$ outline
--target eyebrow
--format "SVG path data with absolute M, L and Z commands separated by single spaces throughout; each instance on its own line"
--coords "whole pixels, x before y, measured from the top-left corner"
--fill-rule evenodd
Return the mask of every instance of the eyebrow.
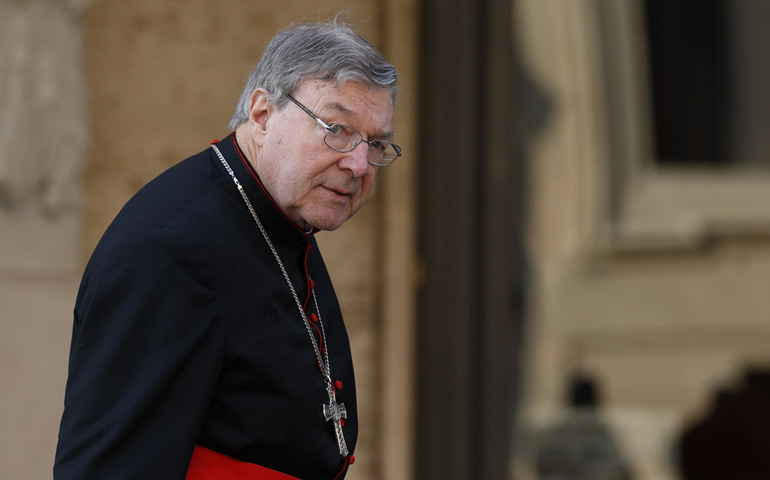
M 357 115 L 355 112 L 338 103 L 333 103 L 323 107 L 323 110 L 334 110 L 338 112 L 348 119 L 356 117 Z M 388 131 L 386 132 L 377 132 L 370 138 L 386 140 L 389 141 L 394 137 L 394 131 Z
M 328 105 L 323 109 L 328 109 L 335 110 L 347 117 L 355 117 L 356 113 L 349 109 L 338 103 L 333 103 Z

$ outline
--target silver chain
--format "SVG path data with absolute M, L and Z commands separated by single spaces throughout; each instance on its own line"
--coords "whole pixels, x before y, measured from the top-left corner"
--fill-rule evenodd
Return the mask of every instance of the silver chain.
M 290 289 L 310 338 L 325 381 L 327 390 L 332 387 L 329 359 L 328 358 L 328 344 L 326 340 L 321 314 L 314 289 L 311 286 L 311 291 L 316 309 L 319 324 L 323 342 L 326 347 L 323 352 L 323 356 L 313 333 L 311 325 L 305 313 L 297 293 L 279 256 L 264 227 L 256 213 L 242 186 L 228 163 L 216 145 L 211 145 L 219 159 L 233 180 L 265 240 L 277 262 Z

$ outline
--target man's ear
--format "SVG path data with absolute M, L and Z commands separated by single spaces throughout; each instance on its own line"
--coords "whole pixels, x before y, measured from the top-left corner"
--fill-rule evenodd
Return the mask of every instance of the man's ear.
M 269 95 L 267 91 L 263 88 L 258 88 L 252 93 L 249 112 L 249 124 L 253 137 L 259 146 L 261 145 L 268 129 L 268 121 L 274 110 L 268 99 Z

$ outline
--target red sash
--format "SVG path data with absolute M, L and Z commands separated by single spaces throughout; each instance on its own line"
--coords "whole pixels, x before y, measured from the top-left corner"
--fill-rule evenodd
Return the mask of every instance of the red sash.
M 261 466 L 251 463 L 241 461 L 200 446 L 196 446 L 187 473 L 186 480 L 300 480 L 295 477 Z

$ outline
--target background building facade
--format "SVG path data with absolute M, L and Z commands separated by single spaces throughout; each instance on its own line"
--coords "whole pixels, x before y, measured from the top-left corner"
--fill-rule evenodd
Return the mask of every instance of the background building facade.
M 350 479 L 545 479 L 561 467 L 576 475 L 591 462 L 568 463 L 561 454 L 576 445 L 595 445 L 609 478 L 688 480 L 680 467 L 691 452 L 683 438 L 704 438 L 725 412 L 733 425 L 742 423 L 724 404 L 737 405 L 765 387 L 770 348 L 770 157 L 765 131 L 770 125 L 768 7 L 752 0 L 481 0 L 476 2 L 424 0 L 286 1 L 208 0 L 0 0 L 0 307 L 0 478 L 33 479 L 49 477 L 62 405 L 73 308 L 80 272 L 100 235 L 125 201 L 155 175 L 227 134 L 227 124 L 243 84 L 269 38 L 292 21 L 326 19 L 347 8 L 365 36 L 400 70 L 402 90 L 394 127 L 405 156 L 382 172 L 369 203 L 343 229 L 318 235 L 349 327 L 359 388 L 361 435 Z

